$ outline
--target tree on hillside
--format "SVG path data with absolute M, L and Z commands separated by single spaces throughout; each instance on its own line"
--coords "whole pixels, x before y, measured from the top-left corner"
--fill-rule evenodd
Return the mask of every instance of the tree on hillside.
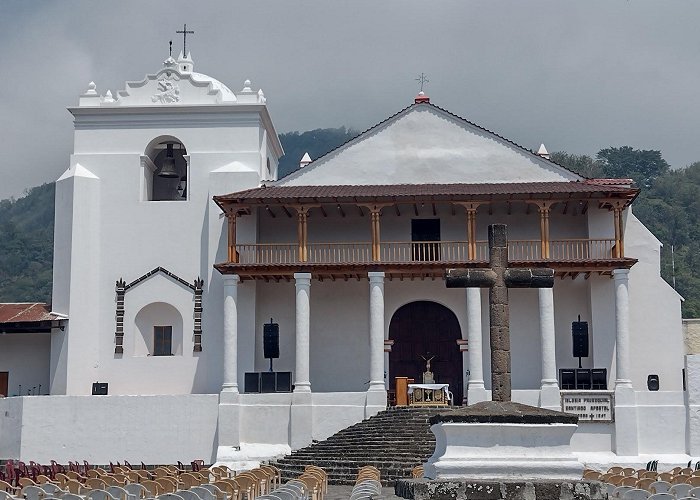
M 285 154 L 280 161 L 279 166 L 279 178 L 285 176 L 299 168 L 299 162 L 304 154 L 308 152 L 311 158 L 314 160 L 322 156 L 358 135 L 357 131 L 341 127 L 339 128 L 319 129 L 303 132 L 291 132 L 280 135 L 280 140 L 284 149 Z
M 669 172 L 670 166 L 663 158 L 660 151 L 656 150 L 638 150 L 629 146 L 613 147 L 600 150 L 595 158 L 602 164 L 604 175 L 611 178 L 631 178 L 636 182 L 639 187 L 650 187 L 656 178 Z
M 551 160 L 558 164 L 563 166 L 585 177 L 592 178 L 603 176 L 603 166 L 601 162 L 592 158 L 587 155 L 577 155 L 564 152 L 555 152 L 550 155 Z

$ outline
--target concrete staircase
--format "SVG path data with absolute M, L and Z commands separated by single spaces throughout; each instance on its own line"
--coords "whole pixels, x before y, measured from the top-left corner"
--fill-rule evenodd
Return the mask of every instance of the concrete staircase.
M 424 463 L 434 453 L 435 439 L 429 428 L 428 419 L 434 414 L 453 410 L 446 408 L 422 408 L 392 407 L 366 420 L 342 430 L 325 440 L 296 451 L 272 464 L 280 469 L 286 481 L 301 474 L 305 466 L 311 464 L 321 467 L 329 474 L 329 483 L 340 485 L 352 485 L 360 466 L 373 465 L 381 471 L 382 483 L 391 486 L 397 479 L 410 477 L 411 468 Z

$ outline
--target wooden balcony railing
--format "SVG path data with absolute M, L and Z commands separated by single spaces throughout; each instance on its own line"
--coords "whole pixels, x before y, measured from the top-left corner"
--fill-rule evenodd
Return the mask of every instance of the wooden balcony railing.
M 387 263 L 409 263 L 413 262 L 456 263 L 470 261 L 467 241 L 445 241 L 415 242 L 405 241 L 403 242 L 380 242 L 379 261 Z M 366 264 L 372 262 L 372 242 L 334 242 L 330 243 L 309 243 L 306 248 L 306 262 L 313 264 Z M 550 240 L 550 261 L 571 261 L 608 260 L 613 258 L 614 239 L 566 239 L 568 240 Z M 295 264 L 300 263 L 298 244 L 261 243 L 261 244 L 237 244 L 238 264 L 245 265 L 257 264 L 274 265 Z M 509 240 L 509 259 L 515 261 L 541 261 L 542 248 L 540 240 Z M 476 241 L 474 261 L 488 262 L 488 245 L 486 241 Z

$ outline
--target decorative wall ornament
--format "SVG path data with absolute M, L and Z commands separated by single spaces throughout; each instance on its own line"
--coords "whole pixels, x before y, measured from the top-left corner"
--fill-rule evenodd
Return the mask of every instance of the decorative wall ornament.
M 115 342 L 115 354 L 123 354 L 123 342 L 124 330 L 123 326 L 124 316 L 124 299 L 126 283 L 123 279 L 119 279 L 116 283 L 116 319 Z
M 202 299 L 204 280 L 199 277 L 195 279 L 193 283 L 190 283 L 164 268 L 159 266 L 133 281 L 127 284 L 120 278 L 116 283 L 117 304 L 116 309 L 115 352 L 115 354 L 123 354 L 123 342 L 124 330 L 123 325 L 125 310 L 125 302 L 124 297 L 126 292 L 130 289 L 158 273 L 162 273 L 188 288 L 194 293 L 194 343 L 193 352 L 202 352 L 202 334 L 201 321 L 203 309 L 202 303 Z
M 203 307 L 202 306 L 202 302 L 203 286 L 204 282 L 201 278 L 197 278 L 194 282 L 195 287 L 194 290 L 194 343 L 193 352 L 202 352 L 202 343 L 201 345 L 202 335 L 201 320 Z
M 180 93 L 179 86 L 174 81 L 178 79 L 173 73 L 169 78 L 166 76 L 159 79 L 157 84 L 159 92 L 158 92 L 150 98 L 154 102 L 166 104 L 180 101 Z

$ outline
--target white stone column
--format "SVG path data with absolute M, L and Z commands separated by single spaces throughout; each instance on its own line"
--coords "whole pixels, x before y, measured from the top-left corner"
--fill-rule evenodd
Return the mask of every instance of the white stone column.
M 311 392 L 311 386 L 309 372 L 310 346 L 310 289 L 311 273 L 294 273 L 296 293 L 296 354 L 294 392 Z
M 619 456 L 638 456 L 639 445 L 638 426 L 638 416 L 636 402 L 636 395 L 632 385 L 631 378 L 629 348 L 629 291 L 628 287 L 629 275 L 629 269 L 613 269 L 615 300 L 616 347 L 615 412 L 615 453 Z
M 217 461 L 233 461 L 236 454 L 236 450 L 240 445 L 240 423 L 239 390 L 237 382 L 237 375 L 238 365 L 237 361 L 238 341 L 238 287 L 240 280 L 239 275 L 222 275 L 224 292 L 223 309 L 223 382 L 219 400 L 217 430 L 218 428 Z
M 238 285 L 240 281 L 240 276 L 234 275 L 223 275 L 224 291 L 224 314 L 223 351 L 224 359 L 222 392 L 239 393 L 237 378 L 238 310 Z
M 616 332 L 616 374 L 615 387 L 622 385 L 632 387 L 630 371 L 629 341 L 629 292 L 628 287 L 629 273 L 629 269 L 615 269 L 613 272 L 615 291 L 615 310 Z
M 482 328 L 481 293 L 480 288 L 466 288 L 467 314 L 467 329 L 469 361 L 469 379 L 467 391 L 467 403 L 471 405 L 478 402 L 487 400 L 487 394 L 484 386 L 483 363 Z
M 561 410 L 560 394 L 558 384 L 556 362 L 554 304 L 553 288 L 538 288 L 539 300 L 539 312 L 541 347 L 541 381 L 540 406 L 542 407 Z
M 384 374 L 384 327 L 385 319 L 384 312 L 385 307 L 384 298 L 384 284 L 385 272 L 368 272 L 369 284 L 369 316 L 370 366 L 370 374 L 369 391 L 385 391 Z

